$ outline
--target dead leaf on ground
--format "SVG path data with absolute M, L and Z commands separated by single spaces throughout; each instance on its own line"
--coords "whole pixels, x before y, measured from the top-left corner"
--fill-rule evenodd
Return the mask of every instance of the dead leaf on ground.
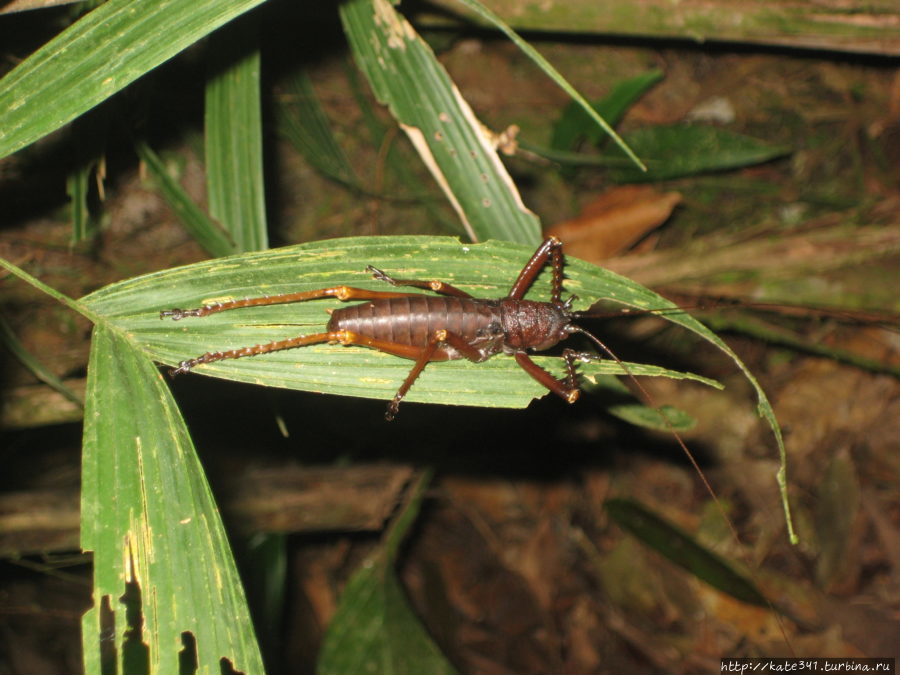
M 622 186 L 607 191 L 585 206 L 578 217 L 555 224 L 547 230 L 545 234 L 557 236 L 565 245 L 567 254 L 597 263 L 621 252 L 637 242 L 640 238 L 666 221 L 682 198 L 679 192 L 660 192 L 650 186 Z

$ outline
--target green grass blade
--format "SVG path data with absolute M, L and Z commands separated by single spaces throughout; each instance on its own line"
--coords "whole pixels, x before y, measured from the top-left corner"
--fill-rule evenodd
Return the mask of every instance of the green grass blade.
M 388 105 L 450 201 L 473 241 L 494 238 L 536 245 L 540 238 L 540 229 L 537 217 L 525 207 L 517 190 L 491 142 L 471 109 L 429 47 L 387 0 L 350 0 L 340 5 L 342 21 L 357 63 L 368 79 L 378 99 Z
M 73 164 L 66 181 L 66 192 L 70 200 L 69 209 L 72 228 L 71 242 L 73 245 L 91 238 L 98 233 L 101 223 L 100 215 L 91 212 L 91 187 L 92 179 L 98 181 L 98 190 L 102 192 L 102 182 L 105 170 L 104 159 L 106 148 L 110 110 L 109 106 L 99 106 L 90 113 L 73 122 L 70 143 L 72 147 Z M 102 194 L 97 196 L 102 200 Z
M 66 386 L 64 382 L 45 366 L 34 354 L 27 350 L 25 346 L 18 338 L 6 319 L 0 313 L 0 341 L 20 362 L 26 368 L 36 377 L 59 393 L 80 408 L 84 408 L 84 403 L 79 396 Z
M 605 97 L 591 104 L 598 114 L 608 121 L 611 126 L 615 126 L 635 102 L 664 77 L 662 70 L 655 69 L 616 83 Z M 600 131 L 592 119 L 579 104 L 573 101 L 564 110 L 554 125 L 550 148 L 556 151 L 568 151 L 575 150 L 582 139 L 586 139 L 592 144 L 597 145 L 607 138 L 601 136 Z
M 161 158 L 144 142 L 138 142 L 135 147 L 138 155 L 169 206 L 174 212 L 184 227 L 209 254 L 215 257 L 225 256 L 237 252 L 236 246 L 230 235 L 216 222 L 210 218 L 171 175 Z
M 100 324 L 94 331 L 87 383 L 82 480 L 82 549 L 94 552 L 94 605 L 82 622 L 86 670 L 100 662 L 104 633 L 101 607 L 108 606 L 114 614 L 114 640 L 120 671 L 135 654 L 150 666 L 147 672 L 178 673 L 183 631 L 194 635 L 199 672 L 219 672 L 221 659 L 226 657 L 239 672 L 262 673 L 262 665 L 241 585 L 217 509 L 180 414 L 156 366 L 134 344 L 130 337 Z M 138 625 L 137 641 L 126 641 L 127 633 Z
M 91 215 L 88 203 L 91 179 L 94 175 L 95 163 L 90 161 L 73 169 L 67 177 L 66 182 L 66 193 L 69 199 L 69 208 L 72 231 L 71 241 L 73 245 L 92 237 L 98 228 L 96 220 Z
M 0 80 L 0 158 L 5 156 L 55 130 L 101 102 L 220 26 L 264 0 L 162 0 L 138 3 L 133 0 L 109 0 L 59 34 Z
M 205 155 L 210 216 L 228 231 L 238 251 L 262 250 L 268 247 L 263 177 L 262 126 L 260 99 L 260 63 L 258 21 L 255 16 L 244 17 L 214 34 L 210 41 L 210 75 L 207 81 L 205 105 Z
M 645 166 L 629 146 L 597 112 L 585 98 L 538 52 L 524 40 L 507 24 L 500 17 L 476 0 L 456 0 L 495 26 L 502 32 L 533 61 L 542 70 L 582 108 L 586 114 L 610 136 L 615 143 L 640 170 L 646 170 Z

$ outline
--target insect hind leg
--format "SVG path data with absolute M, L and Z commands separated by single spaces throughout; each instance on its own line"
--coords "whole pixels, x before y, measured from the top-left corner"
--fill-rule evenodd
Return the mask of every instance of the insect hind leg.
M 241 348 L 215 352 L 208 352 L 198 357 L 180 362 L 178 367 L 169 371 L 172 376 L 187 373 L 197 366 L 227 359 L 234 359 L 315 344 L 340 342 L 341 331 L 313 334 Z

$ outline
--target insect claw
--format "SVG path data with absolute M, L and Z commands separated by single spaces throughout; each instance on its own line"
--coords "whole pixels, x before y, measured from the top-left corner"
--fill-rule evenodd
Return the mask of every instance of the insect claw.
M 376 280 L 383 281 L 395 286 L 394 280 L 381 270 L 371 265 L 367 265 L 367 271 L 371 273 Z
M 173 368 L 169 370 L 169 376 L 173 378 L 178 375 L 189 373 L 192 367 L 190 361 L 180 361 L 178 368 Z
M 168 318 L 172 318 L 172 320 L 177 321 L 187 317 L 197 317 L 202 316 L 201 312 L 201 308 L 184 310 L 185 309 L 175 308 L 170 310 L 164 310 L 160 312 L 160 319 Z
M 565 349 L 563 352 L 563 356 L 568 360 L 577 361 L 584 363 L 588 363 L 601 360 L 604 358 L 600 355 L 592 352 L 580 352 L 569 349 Z

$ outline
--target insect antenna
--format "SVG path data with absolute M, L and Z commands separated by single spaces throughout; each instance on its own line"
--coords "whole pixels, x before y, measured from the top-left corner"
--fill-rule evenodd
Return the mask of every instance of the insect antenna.
M 743 542 L 736 528 L 699 464 L 664 409 L 658 405 L 653 397 L 649 392 L 640 382 L 631 370 L 610 348 L 594 335 L 585 329 L 575 324 L 570 324 L 567 329 L 570 334 L 578 333 L 585 336 L 613 359 L 634 384 L 647 401 L 657 412 L 667 429 L 673 436 L 699 477 L 706 491 L 712 499 L 736 543 L 743 546 Z M 773 612 L 777 623 L 792 655 L 794 654 L 793 647 L 787 637 L 786 629 L 783 623 L 781 613 L 766 597 L 765 602 Z M 574 312 L 572 318 L 589 318 L 589 312 Z M 749 566 L 747 570 L 754 583 L 758 583 L 756 572 Z
M 650 405 L 655 408 L 667 429 L 674 437 L 693 468 L 697 473 L 705 489 L 711 497 L 736 541 L 740 542 L 741 538 L 731 520 L 726 514 L 725 509 L 694 456 L 668 416 L 665 410 L 658 405 L 653 397 L 649 392 L 640 382 L 631 370 L 610 348 L 594 335 L 585 329 L 575 324 L 570 324 L 569 332 L 584 335 L 614 360 L 634 384 Z M 575 315 L 580 318 L 587 313 L 580 312 Z

